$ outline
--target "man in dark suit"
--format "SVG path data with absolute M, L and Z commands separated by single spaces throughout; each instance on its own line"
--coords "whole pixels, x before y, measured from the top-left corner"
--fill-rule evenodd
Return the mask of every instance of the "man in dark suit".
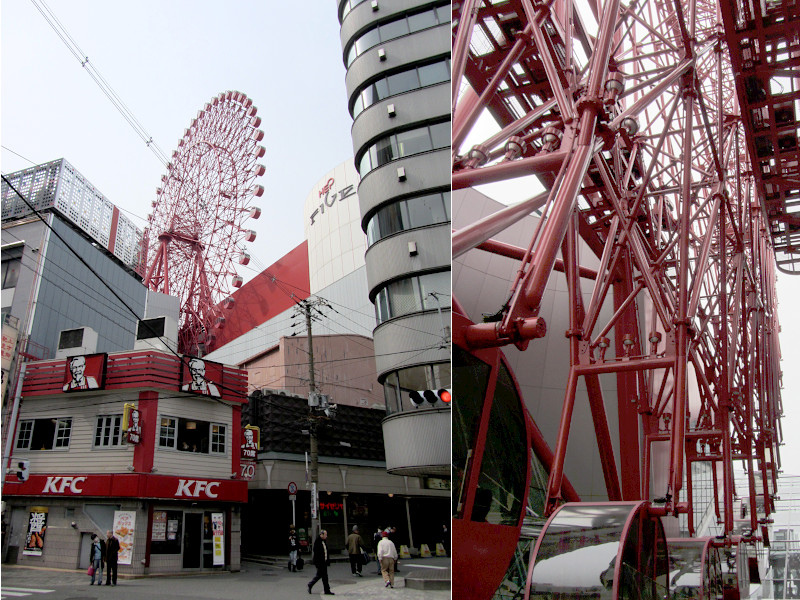
M 334 595 L 330 588 L 328 577 L 327 567 L 331 564 L 326 542 L 327 536 L 327 530 L 321 530 L 313 545 L 313 562 L 316 568 L 316 573 L 313 579 L 307 585 L 308 593 L 312 595 L 312 588 L 317 581 L 322 580 L 325 595 Z
M 114 535 L 112 531 L 108 529 L 107 534 L 106 553 L 107 576 L 106 585 L 112 585 L 116 586 L 117 582 L 118 554 L 120 547 L 119 541 Z

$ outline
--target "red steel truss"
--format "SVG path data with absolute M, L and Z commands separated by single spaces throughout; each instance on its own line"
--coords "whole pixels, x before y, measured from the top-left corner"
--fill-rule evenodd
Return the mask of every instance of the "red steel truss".
M 151 289 L 178 297 L 180 305 L 178 350 L 182 353 L 200 356 L 214 348 L 216 330 L 225 324 L 224 308 L 233 307 L 232 290 L 242 285 L 242 277 L 236 275 L 234 260 L 246 265 L 244 244 L 255 240 L 256 232 L 245 228 L 246 219 L 259 217 L 261 209 L 251 205 L 252 199 L 263 195 L 264 187 L 254 182 L 265 172 L 265 167 L 255 161 L 265 155 L 265 148 L 258 144 L 263 138 L 256 106 L 244 93 L 228 90 L 216 96 L 201 109 L 186 131 L 168 165 L 150 215 L 143 243 L 141 272 L 145 284 Z
M 773 142 L 768 156 L 743 108 L 749 80 L 733 75 L 741 70 L 746 26 L 758 29 L 750 43 L 764 49 L 763 35 L 780 36 L 770 69 L 797 68 L 798 23 L 790 12 L 796 4 L 768 2 L 772 26 L 764 18 L 732 11 L 736 2 L 642 0 L 584 3 L 598 24 L 579 10 L 578 0 L 464 0 L 453 5 L 453 188 L 457 189 L 536 174 L 546 190 L 453 233 L 453 258 L 477 247 L 520 258 L 520 268 L 495 321 L 464 326 L 463 337 L 473 349 L 513 344 L 522 349 L 548 333 L 538 311 L 551 271 L 564 270 L 569 290 L 570 365 L 547 496 L 550 513 L 562 502 L 563 468 L 577 386 L 582 376 L 588 391 L 609 500 L 655 500 L 652 510 L 661 514 L 687 513 L 692 531 L 690 462 L 706 461 L 714 465 L 716 511 L 727 535 L 734 533 L 734 495 L 749 497 L 750 529 L 755 539 L 772 510 L 779 456 L 781 402 L 778 331 L 775 291 L 776 245 L 790 266 L 797 182 L 797 125 L 783 127 L 780 118 L 763 126 Z M 491 238 L 537 209 L 542 216 L 527 248 L 509 248 Z M 619 440 L 611 440 L 599 378 L 603 373 L 617 376 Z M 651 468 L 651 453 L 655 443 L 669 444 L 669 473 L 657 477 Z M 464 140 L 478 135 L 475 125 L 487 111 L 499 126 L 475 145 Z M 579 239 L 595 254 L 600 265 L 595 275 L 580 265 Z M 734 490 L 733 461 L 744 462 L 750 489 Z M 792 107 L 797 96 L 796 79 L 785 74 Z M 759 96 L 768 118 L 774 117 L 777 108 Z M 604 302 L 614 305 L 610 320 L 600 317 Z M 773 174 L 762 166 L 765 161 L 783 173 Z M 678 502 L 684 487 L 690 502 Z

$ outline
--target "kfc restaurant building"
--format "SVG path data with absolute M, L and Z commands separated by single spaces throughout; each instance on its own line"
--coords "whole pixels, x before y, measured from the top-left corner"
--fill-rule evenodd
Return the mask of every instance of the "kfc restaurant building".
M 4 561 L 25 565 L 74 569 L 87 567 L 90 534 L 113 529 L 120 541 L 119 570 L 120 576 L 219 570 L 240 570 L 241 505 L 247 501 L 247 462 L 241 459 L 247 440 L 241 426 L 241 407 L 246 401 L 247 372 L 210 361 L 195 361 L 155 350 L 87 355 L 76 361 L 72 359 L 34 362 L 27 365 L 11 452 L 3 488 L 7 529 L 3 551 Z M 28 461 L 28 478 L 22 482 L 15 472 Z

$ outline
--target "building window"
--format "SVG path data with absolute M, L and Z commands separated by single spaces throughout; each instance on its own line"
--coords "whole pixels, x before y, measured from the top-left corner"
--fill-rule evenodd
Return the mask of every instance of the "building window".
M 450 306 L 450 289 L 451 274 L 449 270 L 393 281 L 379 291 L 375 298 L 376 317 L 378 324 L 400 316 L 426 310 L 434 310 Z
M 2 263 L 2 289 L 15 288 L 17 284 L 21 265 L 21 258 L 13 258 L 15 259 L 3 260 Z
M 450 222 L 450 192 L 443 192 L 416 197 L 392 203 L 378 210 L 370 219 L 367 225 L 368 246 L 380 240 L 396 233 L 422 227 Z
M 436 84 L 445 82 L 450 80 L 450 58 L 434 63 L 399 72 L 380 79 L 369 84 L 359 92 L 352 108 L 351 113 L 354 119 L 365 109 L 382 100 L 402 93 Z
M 211 424 L 211 453 L 225 453 L 226 429 L 225 425 Z
M 443 24 L 451 24 L 450 3 L 443 5 L 408 15 L 404 15 L 390 21 L 382 23 L 363 33 L 357 38 L 347 51 L 346 65 L 348 69 L 357 57 L 378 44 L 432 27 Z M 361 2 L 352 0 L 348 3 L 354 6 Z M 344 15 L 349 9 L 345 8 Z
M 16 448 L 28 450 L 42 450 L 65 449 L 69 447 L 72 418 L 45 418 L 44 419 L 26 420 L 20 421 L 19 430 Z
M 210 454 L 224 454 L 226 450 L 226 426 L 221 424 L 208 422 L 195 419 L 166 417 L 162 417 L 160 423 L 159 446 L 186 452 L 192 452 Z
M 94 447 L 102 447 L 119 446 L 122 442 L 122 438 L 121 415 L 111 415 L 107 416 L 99 416 L 97 419 L 94 441 Z
M 359 162 L 359 173 L 362 178 L 372 170 L 396 159 L 450 146 L 450 137 L 451 125 L 449 120 L 445 122 L 403 132 L 380 139 L 368 148 Z
M 176 448 L 176 419 L 167 417 L 162 417 L 160 422 L 159 445 L 161 447 Z
M 409 396 L 412 391 L 431 389 L 451 388 L 451 377 L 450 362 L 414 366 L 389 373 L 383 384 L 387 413 L 391 414 L 409 410 L 417 410 L 409 400 Z M 449 406 L 437 400 L 435 407 Z

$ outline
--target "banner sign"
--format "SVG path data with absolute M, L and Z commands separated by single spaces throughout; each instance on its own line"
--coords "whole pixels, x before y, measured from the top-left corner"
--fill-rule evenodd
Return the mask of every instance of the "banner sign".
M 5 486 L 2 493 L 12 496 L 64 496 L 158 498 L 179 500 L 247 502 L 247 482 L 242 480 L 196 479 L 163 475 L 118 473 L 114 474 L 46 475 L 31 474 L 27 481 L 11 486 Z
M 120 549 L 118 555 L 118 563 L 125 565 L 131 564 L 134 541 L 135 523 L 136 513 L 133 511 L 114 511 L 113 531 L 114 535 L 119 539 L 120 545 Z
M 196 394 L 210 396 L 220 398 L 221 394 L 219 386 L 223 384 L 223 364 L 204 360 L 197 357 L 191 357 L 187 355 L 183 357 L 182 362 L 181 391 Z
M 33 507 L 30 513 L 25 546 L 23 550 L 23 555 L 38 556 L 42 556 L 44 545 L 44 539 L 47 526 L 48 507 Z
M 153 519 L 151 537 L 151 541 L 166 541 L 167 523 L 167 511 L 153 511 Z
M 105 381 L 107 354 L 93 354 L 91 355 L 77 355 L 66 359 L 63 380 L 62 390 L 65 392 L 73 392 L 100 389 L 104 389 Z
M 257 458 L 257 454 L 260 444 L 260 428 L 252 425 L 247 425 L 242 429 L 241 448 L 241 459 L 255 461 Z
M 224 526 L 223 513 L 213 512 L 211 515 L 212 522 L 213 544 L 213 566 L 220 566 L 224 565 Z

